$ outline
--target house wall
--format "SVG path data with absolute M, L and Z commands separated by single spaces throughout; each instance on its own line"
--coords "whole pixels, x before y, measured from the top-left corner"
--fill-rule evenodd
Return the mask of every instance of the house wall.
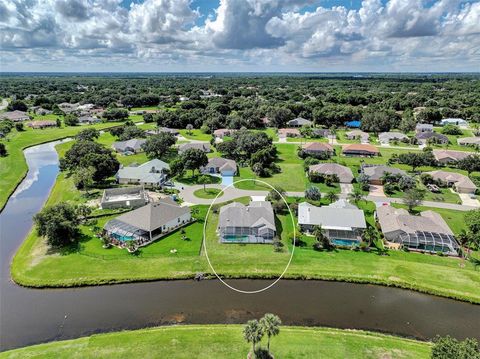
M 125 208 L 129 207 L 133 208 L 137 208 L 142 206 L 146 204 L 148 202 L 143 198 L 137 198 L 139 199 L 120 200 L 116 201 L 112 201 L 102 202 L 101 204 L 101 208 L 104 209 L 108 209 Z
M 168 222 L 163 225 L 160 232 L 153 237 L 153 239 L 155 239 L 161 236 L 166 232 L 168 232 L 189 222 L 190 222 L 191 218 L 191 213 L 186 213 L 181 216 L 174 219 Z

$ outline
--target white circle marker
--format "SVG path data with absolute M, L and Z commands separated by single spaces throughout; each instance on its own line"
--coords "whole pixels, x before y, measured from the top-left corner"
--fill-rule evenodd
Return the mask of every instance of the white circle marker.
M 262 292 L 269 289 L 277 283 L 284 275 L 288 269 L 292 260 L 295 248 L 296 236 L 295 221 L 291 210 L 284 196 L 280 192 L 267 182 L 261 180 L 255 179 L 241 179 L 234 182 L 221 190 L 215 197 L 210 205 L 206 215 L 204 224 L 203 229 L 203 246 L 206 258 L 209 265 L 211 269 L 215 275 L 224 285 L 233 290 L 240 293 L 247 294 L 254 294 Z M 222 195 L 224 191 L 238 183 L 244 182 L 247 181 L 252 181 L 261 183 L 268 186 L 275 191 L 281 198 L 284 202 L 287 207 L 292 221 L 293 229 L 293 243 L 291 254 L 288 262 L 285 268 L 281 274 L 277 279 L 267 286 L 261 289 L 249 291 L 242 290 L 234 287 L 225 282 L 217 273 L 214 268 L 209 259 L 206 244 L 206 228 L 209 214 L 216 200 Z

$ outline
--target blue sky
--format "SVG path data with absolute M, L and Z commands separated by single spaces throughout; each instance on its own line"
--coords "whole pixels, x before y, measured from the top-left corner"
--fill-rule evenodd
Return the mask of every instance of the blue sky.
M 186 0 L 5 0 L 0 3 L 0 71 L 303 71 L 390 71 L 394 72 L 425 71 L 478 71 L 480 67 L 480 2 L 456 0 Z

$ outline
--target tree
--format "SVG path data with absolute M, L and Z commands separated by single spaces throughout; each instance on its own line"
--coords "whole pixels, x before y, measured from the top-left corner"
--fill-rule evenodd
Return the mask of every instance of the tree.
M 323 249 L 327 249 L 327 250 L 331 248 L 331 244 L 329 239 L 328 238 L 324 233 L 321 225 L 317 226 L 315 226 L 313 230 L 313 235 L 315 238 L 316 242 L 314 245 L 314 249 L 319 250 Z
M 108 121 L 122 121 L 128 119 L 129 115 L 127 110 L 126 109 L 118 108 L 109 108 L 104 112 L 102 116 Z
M 124 141 L 136 138 L 142 138 L 146 137 L 144 130 L 134 125 L 130 125 L 132 126 L 125 126 L 119 138 L 122 141 Z
M 8 153 L 6 147 L 4 143 L 0 143 L 0 157 L 4 157 L 7 156 Z
M 357 204 L 358 202 L 362 200 L 364 196 L 362 191 L 360 189 L 356 188 L 353 191 L 348 194 L 348 198 L 352 201 Z
M 184 164 L 181 158 L 176 158 L 172 160 L 169 165 L 170 169 L 169 170 L 171 176 L 174 177 L 183 177 L 185 170 Z
M 186 128 L 187 132 L 187 134 L 191 135 L 192 134 L 193 126 L 192 124 L 187 124 Z
M 462 135 L 463 133 L 461 129 L 457 126 L 452 124 L 448 124 L 442 127 L 442 134 L 449 135 Z
M 408 212 L 412 212 L 414 207 L 420 205 L 425 197 L 425 191 L 421 189 L 417 188 L 413 188 L 408 190 L 404 193 L 403 199 L 403 203 L 408 206 Z
M 374 228 L 375 227 L 369 226 L 363 232 L 361 237 L 362 241 L 363 242 L 368 246 L 366 247 L 370 247 L 371 245 L 377 237 L 377 233 Z
M 436 161 L 431 151 L 417 152 L 419 153 L 413 152 L 403 153 L 397 156 L 397 163 L 408 165 L 412 167 L 412 171 L 415 171 L 419 167 L 427 165 L 432 165 L 436 163 Z
M 480 246 L 480 209 L 475 209 L 477 210 L 472 210 L 467 212 L 465 216 L 465 223 L 467 224 L 468 232 L 467 232 L 470 237 L 469 244 L 468 242 L 469 247 L 478 249 Z
M 433 359 L 480 359 L 480 354 L 479 345 L 477 340 L 468 338 L 462 341 L 460 341 L 447 335 L 446 337 L 442 337 L 438 336 L 434 339 L 434 344 L 432 348 L 431 357 Z
M 7 108 L 9 111 L 13 111 L 17 110 L 20 111 L 24 111 L 24 112 L 28 110 L 28 106 L 26 105 L 24 101 L 20 100 L 13 100 L 8 104 Z
M 457 166 L 459 169 L 467 171 L 469 175 L 473 172 L 478 171 L 480 171 L 480 155 L 476 154 L 465 157 L 457 162 Z
M 263 333 L 262 328 L 257 320 L 249 320 L 243 330 L 243 335 L 245 339 L 248 343 L 252 343 L 252 352 L 254 356 L 256 345 L 262 339 L 263 335 Z
M 364 131 L 372 132 L 376 133 L 389 131 L 391 128 L 395 128 L 399 126 L 400 122 L 400 117 L 393 111 L 386 111 L 370 110 L 366 110 L 362 117 L 361 128 Z
M 329 201 L 330 203 L 334 203 L 333 202 L 338 200 L 338 194 L 335 193 L 331 191 L 329 191 L 326 195 L 326 197 Z
M 101 181 L 115 174 L 118 169 L 120 164 L 111 150 L 98 143 L 91 141 L 77 141 L 66 153 L 64 158 L 60 159 L 60 170 L 68 170 L 72 172 L 80 168 L 84 169 L 90 167 L 96 168 L 93 177 L 94 181 L 97 182 Z
M 402 115 L 402 119 L 400 123 L 399 128 L 402 132 L 407 133 L 414 130 L 416 126 L 417 123 L 414 117 L 414 116 L 413 112 L 411 108 L 409 108 L 404 111 Z
M 97 130 L 93 128 L 88 128 L 81 130 L 75 137 L 77 140 L 82 141 L 93 141 L 99 137 L 100 136 L 100 132 Z
M 21 122 L 17 122 L 16 124 L 15 122 L 15 127 L 18 132 L 24 131 L 25 130 L 24 128 L 24 124 Z
M 266 313 L 260 320 L 260 327 L 261 325 L 263 331 L 267 336 L 267 350 L 269 355 L 270 353 L 270 340 L 272 336 L 275 336 L 279 334 L 280 330 L 281 321 L 279 317 L 275 315 L 270 313 Z
M 73 244 L 78 240 L 79 234 L 78 226 L 80 222 L 75 207 L 65 202 L 61 202 L 57 204 L 49 207 L 46 207 L 34 216 L 34 221 L 37 227 L 38 234 L 46 238 L 48 245 L 55 247 L 64 247 Z
M 204 151 L 200 149 L 190 148 L 185 151 L 181 156 L 182 161 L 186 170 L 192 170 L 192 176 L 194 176 L 196 170 L 204 166 L 208 163 L 208 158 Z
M 197 183 L 199 184 L 203 184 L 203 190 L 206 191 L 206 184 L 207 184 L 211 183 L 211 180 L 209 176 L 203 175 L 197 179 Z
M 64 121 L 65 125 L 71 126 L 75 126 L 79 124 L 78 118 L 76 115 L 72 114 L 69 114 L 64 117 Z
M 73 181 L 77 189 L 84 189 L 87 195 L 88 195 L 88 190 L 92 187 L 94 183 L 94 179 L 93 179 L 96 171 L 94 167 L 90 166 L 86 168 L 79 168 L 74 171 L 72 177 L 73 177 Z
M 316 187 L 315 186 L 311 186 L 305 190 L 305 198 L 308 199 L 316 201 L 319 201 L 321 198 L 321 194 L 320 190 Z
M 432 108 L 426 108 L 417 114 L 417 121 L 421 123 L 428 123 L 433 124 L 440 121 L 442 117 L 441 113 L 436 109 Z
M 171 146 L 175 145 L 176 138 L 172 133 L 162 132 L 158 134 L 148 137 L 142 147 L 146 154 L 149 159 L 159 158 L 164 158 L 165 154 L 169 152 Z

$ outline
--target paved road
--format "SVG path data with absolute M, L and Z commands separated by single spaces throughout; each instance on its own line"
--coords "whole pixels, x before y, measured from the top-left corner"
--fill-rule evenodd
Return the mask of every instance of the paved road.
M 477 209 L 477 207 L 457 204 L 448 203 L 440 202 L 427 201 L 423 201 L 422 206 L 455 210 L 464 211 L 468 211 L 473 209 Z M 403 200 L 400 198 L 381 197 L 373 196 L 367 196 L 366 199 L 370 201 L 376 202 L 389 203 L 403 203 Z

